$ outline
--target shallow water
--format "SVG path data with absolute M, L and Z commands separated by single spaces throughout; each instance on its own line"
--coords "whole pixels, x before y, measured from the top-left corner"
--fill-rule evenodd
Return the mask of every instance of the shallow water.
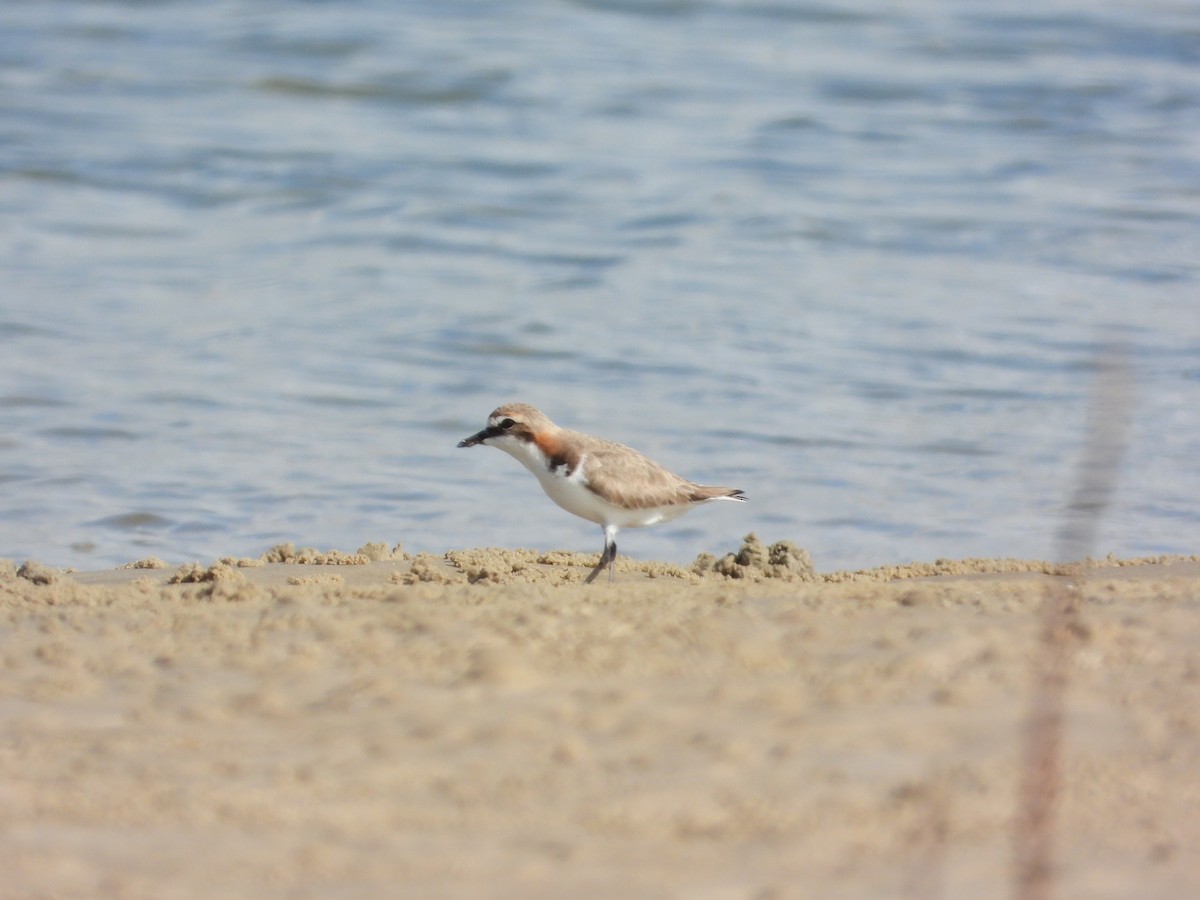
M 1128 449 L 1095 552 L 1126 555 L 1200 550 L 1200 313 L 1200 6 L 1163 2 L 1121 12 L 1069 0 L 1032 12 L 1024 3 L 544 2 L 517 3 L 6 3 L 0 23 L 0 555 L 95 569 L 154 554 L 172 561 L 261 552 L 278 541 L 351 550 L 366 541 L 393 540 L 414 551 L 490 545 L 600 549 L 600 529 L 555 509 L 516 462 L 495 451 L 454 449 L 500 401 L 532 401 L 561 423 L 630 443 L 693 479 L 744 488 L 752 502 L 704 509 L 668 526 L 621 535 L 623 552 L 678 561 L 736 547 L 745 531 L 802 544 L 822 570 L 946 556 L 1050 556 L 1080 454 L 1097 346 L 1117 336 L 1130 346 L 1136 396 Z

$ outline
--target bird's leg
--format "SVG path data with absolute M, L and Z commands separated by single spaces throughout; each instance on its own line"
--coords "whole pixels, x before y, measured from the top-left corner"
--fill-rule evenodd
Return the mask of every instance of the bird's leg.
M 610 582 L 613 580 L 611 563 L 615 556 L 615 544 L 609 543 L 606 539 L 605 548 L 601 555 L 598 563 L 585 579 L 583 583 L 588 584 L 592 583 L 599 573 L 607 566 L 609 566 L 610 572 Z
M 616 530 L 605 528 L 605 546 L 598 563 L 583 582 L 590 585 L 607 564 L 609 569 L 610 583 L 614 583 L 614 563 L 617 553 L 615 540 Z

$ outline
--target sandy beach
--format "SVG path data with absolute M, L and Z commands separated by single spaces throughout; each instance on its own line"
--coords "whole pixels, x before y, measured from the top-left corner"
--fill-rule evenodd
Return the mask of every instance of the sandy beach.
M 462 897 L 835 898 L 1012 896 L 1012 825 L 1041 606 L 1067 570 L 1032 560 L 943 561 L 857 573 L 816 573 L 798 548 L 751 541 L 685 568 L 619 558 L 616 584 L 580 585 L 596 555 L 480 550 L 411 558 L 382 543 L 343 553 L 276 548 L 264 557 L 182 566 L 147 560 L 132 568 L 83 574 L 0 561 L 0 893 L 5 897 Z M 1171 559 L 1101 561 L 1084 569 L 1070 671 L 1054 883 L 1060 897 L 1175 898 L 1196 894 L 1200 871 L 1200 561 Z

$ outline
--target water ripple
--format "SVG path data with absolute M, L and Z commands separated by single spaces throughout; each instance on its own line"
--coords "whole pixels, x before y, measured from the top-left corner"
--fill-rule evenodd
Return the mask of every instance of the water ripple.
M 1200 539 L 1179 498 L 1199 494 L 1195 290 L 1199 269 L 1200 11 L 1184 3 L 1123 11 L 1067 0 L 1043 10 L 1002 4 L 577 0 L 569 3 L 260 3 L 233 16 L 224 4 L 0 4 L 0 266 L 6 275 L 0 303 L 0 555 L 31 555 L 56 564 L 112 565 L 151 552 L 172 560 L 260 552 L 279 540 L 349 549 L 369 540 L 402 540 L 413 551 L 495 543 L 592 548 L 591 526 L 554 511 L 525 472 L 501 455 L 457 453 L 453 445 L 502 400 L 534 401 L 567 425 L 630 441 L 687 474 L 746 488 L 753 503 L 637 534 L 635 553 L 684 561 L 764 528 L 808 546 L 821 568 L 957 555 L 1043 555 L 1079 444 L 1099 331 L 1117 331 L 1135 348 L 1138 402 L 1119 508 L 1102 536 L 1105 552 L 1192 552 Z

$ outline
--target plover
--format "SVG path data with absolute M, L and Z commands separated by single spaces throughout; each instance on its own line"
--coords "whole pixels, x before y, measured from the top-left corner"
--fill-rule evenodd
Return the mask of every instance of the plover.
M 487 427 L 458 443 L 459 449 L 480 444 L 497 447 L 514 457 L 535 475 L 546 494 L 564 510 L 603 526 L 605 544 L 599 562 L 584 581 L 590 584 L 607 564 L 612 582 L 613 564 L 617 554 L 615 539 L 620 528 L 643 527 L 675 519 L 698 505 L 715 500 L 745 501 L 743 490 L 695 484 L 673 473 L 630 447 L 557 426 L 537 408 L 521 403 L 501 405 L 489 415 Z

